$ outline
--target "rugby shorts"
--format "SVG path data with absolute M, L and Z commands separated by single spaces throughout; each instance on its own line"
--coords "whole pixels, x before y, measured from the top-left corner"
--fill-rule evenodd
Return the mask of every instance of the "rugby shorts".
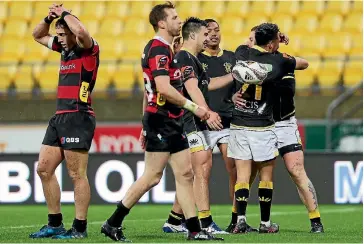
M 194 116 L 186 116 L 188 117 L 184 117 L 184 131 L 187 137 L 190 150 L 193 154 L 193 152 L 205 151 L 210 149 L 210 137 L 207 125 Z
M 231 124 L 230 130 L 230 134 L 228 144 L 228 157 L 240 160 L 252 160 L 256 162 L 263 162 L 275 159 L 278 155 L 277 143 L 278 139 L 274 131 L 274 126 L 265 128 L 255 128 L 237 127 Z
M 302 150 L 302 143 L 297 124 L 297 119 L 293 116 L 288 119 L 283 121 L 276 122 L 274 131 L 278 138 L 278 148 L 281 156 L 282 156 L 286 153 L 295 151 Z
M 169 118 L 169 117 L 154 113 L 145 112 L 143 119 L 143 132 L 146 139 L 146 151 L 151 152 L 168 152 L 172 154 L 182 151 L 189 148 L 188 142 L 186 137 L 183 131 L 183 121 L 182 117 L 178 118 Z
M 50 120 L 42 143 L 44 145 L 55 146 L 67 150 L 77 149 L 90 151 L 89 150 L 92 144 L 96 123 L 95 117 L 85 112 L 73 112 L 69 113 L 63 113 L 54 115 Z
M 230 131 L 229 127 L 219 131 L 209 131 L 210 141 L 210 145 L 212 149 L 215 148 L 216 145 L 225 144 L 229 143 L 228 142 Z

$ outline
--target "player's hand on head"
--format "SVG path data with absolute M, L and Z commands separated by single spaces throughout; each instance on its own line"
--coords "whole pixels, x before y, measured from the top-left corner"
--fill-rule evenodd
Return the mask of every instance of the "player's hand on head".
M 53 20 L 58 18 L 58 16 L 54 13 L 51 11 L 50 10 L 48 14 L 48 18 L 50 21 L 54 21 Z
M 282 33 L 280 33 L 279 36 L 280 37 L 280 41 L 281 43 L 285 43 L 285 45 L 288 45 L 289 43 L 289 38 L 286 34 Z
M 201 119 L 201 121 L 205 121 L 209 119 L 210 115 L 207 110 L 206 108 L 202 107 L 199 106 L 197 110 L 195 111 L 195 115 Z
M 239 106 L 244 107 L 246 106 L 246 99 L 245 101 L 242 97 L 242 93 L 241 95 L 240 91 L 239 91 L 233 95 L 232 100 L 234 104 Z
M 64 11 L 70 12 L 70 11 L 64 8 L 63 5 L 64 4 L 52 4 L 49 8 L 49 10 L 53 13 L 58 17 L 60 17 Z
M 212 129 L 215 130 L 219 130 L 223 129 L 223 125 L 221 123 L 221 119 L 219 115 L 215 112 L 211 111 L 209 111 L 210 115 L 210 118 L 206 121 L 208 126 Z

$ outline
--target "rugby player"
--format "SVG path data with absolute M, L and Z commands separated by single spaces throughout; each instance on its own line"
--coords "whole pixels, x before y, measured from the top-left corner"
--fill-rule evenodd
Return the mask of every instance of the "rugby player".
M 261 223 L 259 229 L 259 233 L 275 233 L 279 231 L 279 225 L 270 221 L 270 214 L 273 191 L 273 172 L 275 159 L 278 154 L 277 145 L 278 141 L 274 129 L 273 111 L 274 99 L 275 83 L 280 81 L 286 73 L 293 73 L 295 69 L 302 69 L 308 63 L 299 58 L 295 58 L 285 54 L 275 54 L 279 47 L 280 39 L 280 33 L 277 25 L 269 23 L 264 23 L 257 27 L 255 31 L 255 37 L 256 45 L 252 47 L 246 45 L 242 45 L 238 47 L 235 53 L 236 59 L 244 61 L 257 62 L 268 71 L 267 76 L 259 83 L 251 82 L 247 81 L 241 88 L 242 98 L 247 101 L 241 107 L 238 103 L 234 109 L 230 130 L 230 134 L 228 148 L 228 156 L 235 159 L 237 170 L 237 182 L 235 186 L 235 195 L 237 203 L 238 217 L 238 222 L 233 232 L 236 233 L 245 233 L 247 228 L 245 213 L 246 215 L 247 200 L 249 197 L 249 182 L 251 174 L 252 162 L 258 163 L 260 178 L 258 194 L 260 202 L 261 216 Z
M 64 239 L 83 238 L 87 237 L 87 215 L 90 198 L 90 188 L 87 176 L 88 153 L 93 138 L 95 126 L 95 115 L 91 105 L 91 93 L 95 85 L 97 72 L 99 64 L 99 46 L 79 20 L 61 5 L 52 4 L 49 8 L 48 16 L 37 25 L 33 31 L 33 37 L 36 41 L 52 50 L 60 53 L 61 57 L 57 97 L 57 112 L 50 120 L 40 151 L 37 172 L 41 180 L 48 209 L 48 224 L 44 226 L 37 232 L 30 234 L 30 238 L 39 238 L 52 237 L 56 239 Z M 75 218 L 71 229 L 66 231 L 64 227 L 60 204 L 60 186 L 54 173 L 56 168 L 64 159 L 70 176 L 74 184 Z M 49 34 L 50 23 L 58 18 L 55 27 L 57 35 L 53 36 Z
M 182 76 L 184 83 L 186 97 L 191 97 L 193 101 L 209 109 L 210 117 L 206 124 L 202 123 L 186 110 L 184 117 L 184 130 L 187 135 L 192 155 L 192 165 L 195 176 L 194 185 L 195 196 L 197 207 L 199 211 L 199 217 L 202 228 L 212 233 L 219 234 L 226 234 L 226 232 L 220 229 L 213 220 L 210 212 L 209 193 L 208 185 L 212 163 L 212 155 L 208 127 L 214 130 L 219 130 L 223 128 L 219 115 L 208 107 L 207 103 L 208 99 L 207 94 L 208 90 L 214 90 L 225 86 L 231 83 L 233 79 L 230 73 L 210 79 L 197 57 L 198 53 L 204 50 L 208 40 L 207 22 L 192 17 L 187 19 L 182 28 L 182 37 L 184 41 L 181 51 L 176 56 L 176 60 L 182 71 Z M 183 219 L 183 214 L 179 211 L 179 207 L 176 201 L 167 221 L 163 227 L 163 232 L 185 232 L 181 223 Z
M 107 221 L 101 226 L 101 232 L 113 240 L 127 242 L 122 230 L 122 222 L 131 209 L 146 192 L 159 183 L 166 165 L 169 160 L 175 176 L 176 182 L 177 196 L 186 217 L 186 225 L 189 232 L 187 238 L 191 240 L 219 240 L 223 238 L 216 238 L 201 228 L 196 215 L 193 191 L 193 174 L 190 160 L 188 140 L 184 135 L 182 121 L 183 111 L 182 107 L 189 111 L 203 121 L 209 119 L 209 114 L 206 109 L 197 105 L 183 96 L 183 85 L 181 79 L 181 72 L 176 62 L 173 61 L 173 54 L 171 46 L 174 37 L 179 35 L 181 28 L 181 22 L 174 6 L 170 1 L 164 4 L 157 5 L 150 11 L 149 20 L 156 33 L 155 37 L 149 41 L 144 50 L 141 60 L 145 84 L 145 90 L 147 101 L 143 102 L 145 109 L 143 117 L 143 129 L 145 140 L 145 167 L 143 175 L 130 187 L 122 201 L 118 203 L 117 208 Z
M 277 83 L 275 92 L 276 96 L 273 108 L 273 118 L 275 122 L 275 133 L 278 138 L 278 146 L 279 152 L 285 163 L 286 168 L 297 188 L 301 200 L 306 207 L 311 224 L 311 233 L 320 233 L 324 232 L 323 224 L 321 222 L 320 214 L 318 208 L 318 201 L 315 188 L 306 173 L 304 166 L 304 158 L 302 145 L 295 115 L 295 105 L 294 100 L 296 79 L 295 81 L 294 73 L 289 73 L 283 77 L 282 82 Z M 239 103 L 243 106 L 244 102 L 240 93 L 236 93 L 233 98 L 234 102 Z M 255 43 L 255 29 L 258 27 L 254 27 L 251 31 L 249 38 L 252 47 Z M 283 38 L 283 42 L 288 42 L 288 38 Z

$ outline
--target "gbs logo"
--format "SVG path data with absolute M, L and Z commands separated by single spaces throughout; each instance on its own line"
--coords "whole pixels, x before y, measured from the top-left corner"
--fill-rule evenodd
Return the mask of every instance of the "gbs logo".
M 61 144 L 70 143 L 79 143 L 79 139 L 77 136 L 76 138 L 72 137 L 61 137 Z
M 352 203 L 352 204 L 357 203 L 361 203 L 363 195 L 363 162 L 361 161 L 357 163 L 356 169 L 354 169 L 352 161 L 336 161 L 334 166 L 335 198 L 335 203 L 339 204 Z

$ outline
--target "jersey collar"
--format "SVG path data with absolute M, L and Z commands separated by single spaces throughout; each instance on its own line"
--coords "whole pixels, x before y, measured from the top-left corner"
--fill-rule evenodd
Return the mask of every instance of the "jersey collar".
M 165 44 L 169 46 L 171 45 L 171 43 L 167 43 L 169 42 L 162 37 L 157 35 L 152 38 L 160 41 Z
M 184 47 L 183 47 L 179 50 L 183 50 L 186 51 L 195 57 L 197 57 L 192 53 L 194 52 L 192 52 L 188 49 Z
M 253 48 L 261 52 L 269 52 L 259 46 L 255 45 L 251 48 Z
M 217 57 L 221 57 L 223 54 L 223 49 L 220 49 L 219 54 L 218 52 Z M 210 57 L 212 56 L 209 52 L 205 51 L 203 51 L 202 54 L 203 54 Z

